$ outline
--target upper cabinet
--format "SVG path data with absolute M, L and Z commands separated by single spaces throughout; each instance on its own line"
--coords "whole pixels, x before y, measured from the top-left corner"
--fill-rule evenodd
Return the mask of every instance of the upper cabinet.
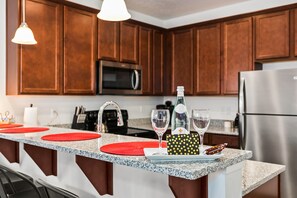
M 95 94 L 95 68 L 97 48 L 97 23 L 96 14 L 91 12 L 85 11 L 51 1 L 43 0 L 26 0 L 26 20 L 33 32 L 38 43 L 35 45 L 19 45 L 9 42 L 7 46 L 7 94 L 77 94 L 81 95 L 88 94 Z M 7 1 L 8 41 L 12 38 L 17 25 L 20 23 L 20 16 L 15 14 L 19 8 L 20 1 L 16 0 Z M 9 83 L 18 80 L 17 86 Z
M 252 70 L 253 68 L 253 53 L 252 42 L 253 44 L 252 35 L 252 18 L 247 18 L 229 21 L 222 24 L 222 37 L 223 47 L 222 66 L 223 72 L 222 77 L 223 81 L 222 88 L 222 94 L 226 95 L 231 94 L 238 94 L 238 72 Z
M 156 95 L 163 95 L 164 93 L 164 35 L 161 31 L 157 30 L 154 30 L 153 33 L 153 94 Z
M 128 63 L 138 63 L 139 50 L 138 41 L 138 25 L 134 24 L 130 22 L 112 22 L 108 21 L 98 20 L 98 58 L 106 60 L 117 61 Z
M 98 58 L 101 59 L 115 61 L 119 61 L 119 22 L 113 22 L 101 20 L 98 20 Z
M 120 62 L 137 63 L 138 63 L 138 25 L 132 23 L 126 22 L 121 22 L 120 25 Z
M 171 53 L 171 61 L 170 59 L 171 67 L 171 74 L 169 74 L 171 78 L 171 91 L 170 89 L 171 94 L 175 94 L 177 86 L 184 86 L 185 90 L 185 94 L 189 95 L 193 95 L 194 88 L 193 87 L 193 34 L 193 30 L 191 27 L 190 29 L 186 29 L 174 31 L 170 33 L 171 50 L 170 55 Z
M 279 12 L 255 16 L 255 56 L 257 60 L 265 59 L 290 57 L 289 48 L 290 50 L 289 35 L 290 26 L 289 19 L 289 11 L 283 11 Z
M 64 89 L 63 93 L 68 94 L 95 94 L 95 65 L 97 58 L 97 19 L 96 14 L 81 10 L 65 6 L 64 9 L 64 73 Z
M 195 91 L 195 95 L 216 95 L 220 94 L 221 86 L 220 82 L 221 78 L 221 65 L 220 61 L 221 55 L 220 53 L 221 49 L 221 43 L 220 32 L 221 34 L 220 24 L 212 25 L 195 29 L 195 53 L 194 57 L 195 61 L 195 73 L 194 78 L 195 86 L 194 84 Z
M 62 53 L 61 20 L 62 7 L 58 4 L 53 2 L 42 0 L 26 0 L 26 21 L 34 33 L 35 38 L 39 44 L 35 45 L 19 45 L 20 52 L 19 55 L 19 78 L 15 77 L 14 80 L 19 79 L 19 94 L 59 94 L 61 90 L 61 77 L 62 59 L 61 55 Z M 17 63 L 10 65 L 17 67 Z M 7 38 L 9 42 L 12 38 Z M 9 43 L 13 45 L 17 46 L 17 44 Z
M 153 33 L 152 29 L 144 27 L 140 27 L 139 30 L 139 63 L 142 67 L 142 84 L 143 94 L 148 95 L 153 93 L 153 85 L 152 76 L 153 78 L 152 71 L 152 49 L 152 44 Z

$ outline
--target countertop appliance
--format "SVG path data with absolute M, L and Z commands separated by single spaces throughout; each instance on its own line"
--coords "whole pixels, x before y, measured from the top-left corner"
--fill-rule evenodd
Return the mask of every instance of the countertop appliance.
M 128 111 L 122 109 L 121 111 L 123 118 L 123 126 L 117 126 L 117 114 L 116 110 L 109 110 L 109 109 L 103 111 L 103 122 L 107 127 L 107 132 L 110 133 L 122 135 L 132 136 L 139 137 L 143 137 L 155 139 L 157 138 L 155 133 L 154 131 L 135 128 L 128 127 Z M 75 129 L 85 130 L 92 131 L 96 131 L 97 120 L 98 116 L 98 110 L 94 110 L 92 111 L 85 111 L 84 113 L 86 116 L 85 121 L 79 125 L 72 125 L 72 128 Z
M 297 69 L 284 69 L 280 70 L 271 70 L 257 71 L 239 72 L 239 125 L 240 145 L 242 149 L 251 150 L 253 153 L 253 159 L 259 161 L 267 162 L 286 165 L 286 171 L 281 176 L 281 197 L 286 198 L 295 198 L 297 194 L 297 189 L 295 186 L 297 182 L 297 157 L 296 159 L 297 150 Z
M 132 95 L 138 95 L 142 94 L 142 68 L 140 65 L 108 61 L 101 60 L 97 62 L 97 68 L 96 72 L 97 80 L 97 94 L 101 94 Z

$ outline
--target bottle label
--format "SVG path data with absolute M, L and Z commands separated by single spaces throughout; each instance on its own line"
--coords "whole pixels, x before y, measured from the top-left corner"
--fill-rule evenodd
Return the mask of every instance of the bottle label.
M 188 132 L 185 128 L 181 127 L 179 127 L 174 130 L 172 132 L 173 135 L 184 134 L 189 134 L 189 130 Z
M 179 104 L 175 107 L 174 111 L 178 113 L 179 114 L 185 113 L 187 110 L 185 105 L 183 104 Z

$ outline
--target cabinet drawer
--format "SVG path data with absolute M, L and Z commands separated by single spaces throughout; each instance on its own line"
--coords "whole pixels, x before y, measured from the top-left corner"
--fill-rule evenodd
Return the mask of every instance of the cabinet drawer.
M 211 145 L 221 144 L 224 143 L 228 143 L 228 147 L 233 148 L 239 148 L 239 137 L 237 136 L 220 135 L 218 135 L 214 134 L 216 135 L 211 135 L 210 142 Z

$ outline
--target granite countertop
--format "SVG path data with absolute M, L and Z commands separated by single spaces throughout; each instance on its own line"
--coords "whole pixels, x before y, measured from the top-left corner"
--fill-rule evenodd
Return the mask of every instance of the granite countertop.
M 101 133 L 102 137 L 98 139 L 81 141 L 63 142 L 54 142 L 41 140 L 42 135 L 65 132 L 78 131 L 69 129 L 50 127 L 49 131 L 35 133 L 17 134 L 10 134 L 0 133 L 0 138 L 11 140 L 37 146 L 77 155 L 83 156 L 96 159 L 114 163 L 116 164 L 139 168 L 149 171 L 156 172 L 182 178 L 193 180 L 241 162 L 247 159 L 251 158 L 253 152 L 226 148 L 223 151 L 224 156 L 218 160 L 212 161 L 177 163 L 153 163 L 144 157 L 142 156 L 127 156 L 113 155 L 101 152 L 99 148 L 104 145 L 117 142 L 140 141 L 157 141 L 155 140 L 110 134 L 106 133 Z
M 268 163 L 260 162 L 256 161 L 246 160 L 244 164 L 242 177 L 243 175 L 242 186 L 242 196 L 243 196 L 247 194 L 263 184 L 286 170 L 284 165 L 280 165 Z
M 219 121 L 212 121 L 206 133 L 218 134 L 223 135 L 227 135 L 238 136 L 238 132 L 233 130 L 232 128 L 225 128 L 219 123 L 220 124 L 216 123 Z M 128 127 L 149 130 L 153 131 L 153 129 L 149 118 L 143 118 L 139 119 L 129 119 L 128 122 Z M 191 131 L 195 131 L 193 127 L 191 125 Z M 170 130 L 170 127 L 169 128 Z

